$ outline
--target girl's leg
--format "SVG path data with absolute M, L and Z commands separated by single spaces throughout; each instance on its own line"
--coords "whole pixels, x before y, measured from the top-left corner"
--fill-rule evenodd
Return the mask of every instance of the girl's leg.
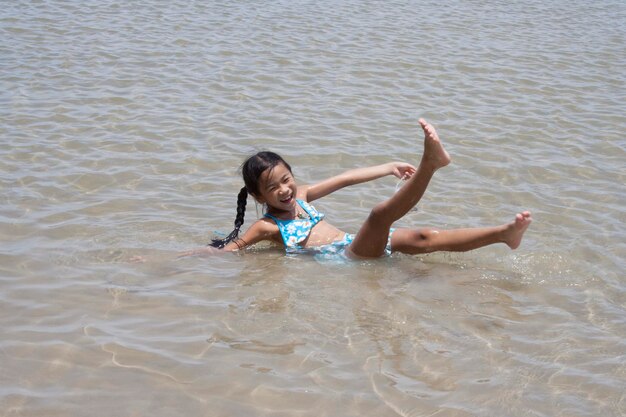
M 357 234 L 354 240 L 348 249 L 348 253 L 356 257 L 379 257 L 384 253 L 390 228 L 394 222 L 402 217 L 417 204 L 425 192 L 429 182 L 436 170 L 449 164 L 451 160 L 449 155 L 445 150 L 434 128 L 424 120 L 420 118 L 419 122 L 424 132 L 424 151 L 419 165 L 415 174 L 389 199 L 375 206 Z
M 516 249 L 520 244 L 524 233 L 532 221 L 531 213 L 526 211 L 516 215 L 515 219 L 509 223 L 493 227 L 447 230 L 425 229 L 398 229 L 392 234 L 391 245 L 393 251 L 411 254 L 428 253 L 438 251 L 467 251 L 497 243 L 505 243 L 512 249 Z

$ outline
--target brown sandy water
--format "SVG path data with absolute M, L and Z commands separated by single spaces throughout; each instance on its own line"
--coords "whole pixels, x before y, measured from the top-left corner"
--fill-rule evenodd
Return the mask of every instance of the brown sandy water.
M 626 359 L 626 248 L 625 36 L 626 7 L 623 2 L 353 2 L 151 2 L 142 6 L 120 2 L 17 2 L 2 4 L 0 48 L 0 416 L 236 416 L 616 416 L 625 415 Z M 422 203 L 397 226 L 465 227 L 502 223 L 520 209 L 532 209 L 535 219 L 520 250 L 496 246 L 465 254 L 439 254 L 349 263 L 320 261 L 310 256 L 285 257 L 279 250 L 263 248 L 225 257 L 173 259 L 178 251 L 205 244 L 214 232 L 228 232 L 234 218 L 236 194 L 241 185 L 236 170 L 244 157 L 257 149 L 272 149 L 287 157 L 301 183 L 316 181 L 350 168 L 419 157 L 419 115 L 434 122 L 453 157 L 453 165 L 438 173 Z M 336 193 L 316 204 L 333 224 L 353 233 L 375 203 L 392 194 L 397 182 L 383 179 Z M 141 265 L 127 262 L 137 254 L 152 260 Z M 258 215 L 250 202 L 248 224 Z

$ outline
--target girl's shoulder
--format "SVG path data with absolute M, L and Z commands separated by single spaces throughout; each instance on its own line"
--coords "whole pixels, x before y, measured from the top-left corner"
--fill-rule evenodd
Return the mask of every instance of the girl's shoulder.
M 263 236 L 263 238 L 271 237 L 280 234 L 279 228 L 277 224 L 271 219 L 266 217 L 264 217 L 257 220 L 250 226 L 250 230 L 252 230 L 256 233 Z
M 271 229 L 275 227 L 276 228 L 278 227 L 274 221 L 271 218 L 267 217 L 263 217 L 256 220 L 251 227 L 256 227 L 264 229 L 270 228 Z
M 309 201 L 308 196 L 308 191 L 311 186 L 312 185 L 299 185 L 298 188 L 296 196 L 297 199 L 307 202 Z

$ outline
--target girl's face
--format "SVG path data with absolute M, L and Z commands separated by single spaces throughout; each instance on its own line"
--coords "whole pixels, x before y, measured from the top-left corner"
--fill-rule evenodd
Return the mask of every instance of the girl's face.
M 255 197 L 259 203 L 265 203 L 272 209 L 279 211 L 290 211 L 294 209 L 296 202 L 297 186 L 294 177 L 287 167 L 284 164 L 280 163 L 272 169 L 266 169 L 261 175 L 259 179 L 259 195 Z

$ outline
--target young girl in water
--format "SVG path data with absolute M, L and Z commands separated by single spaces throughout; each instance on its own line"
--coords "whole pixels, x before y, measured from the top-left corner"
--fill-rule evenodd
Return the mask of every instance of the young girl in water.
M 419 122 L 425 134 L 423 155 L 417 168 L 408 163 L 394 162 L 367 168 L 354 169 L 312 185 L 297 185 L 289 164 L 274 152 L 260 152 L 247 159 L 242 166 L 242 173 L 245 185 L 239 192 L 234 230 L 224 239 L 214 239 L 210 246 L 184 253 L 188 255 L 240 250 L 261 241 L 270 241 L 283 246 L 289 252 L 309 249 L 323 253 L 339 253 L 353 259 L 376 258 L 395 252 L 418 254 L 439 251 L 466 251 L 501 242 L 515 250 L 520 244 L 524 233 L 532 221 L 530 211 L 519 212 L 510 223 L 492 227 L 443 230 L 429 228 L 391 228 L 392 224 L 403 216 L 416 205 L 423 195 L 434 173 L 451 162 L 450 156 L 444 148 L 433 126 L 421 118 Z M 407 178 L 406 183 L 389 199 L 376 205 L 355 235 L 349 234 L 329 224 L 322 213 L 318 212 L 310 203 L 347 186 L 373 180 L 388 175 L 393 175 L 399 178 Z M 248 194 L 258 202 L 267 205 L 267 212 L 264 217 L 258 220 L 240 237 L 239 232 L 243 222 Z

